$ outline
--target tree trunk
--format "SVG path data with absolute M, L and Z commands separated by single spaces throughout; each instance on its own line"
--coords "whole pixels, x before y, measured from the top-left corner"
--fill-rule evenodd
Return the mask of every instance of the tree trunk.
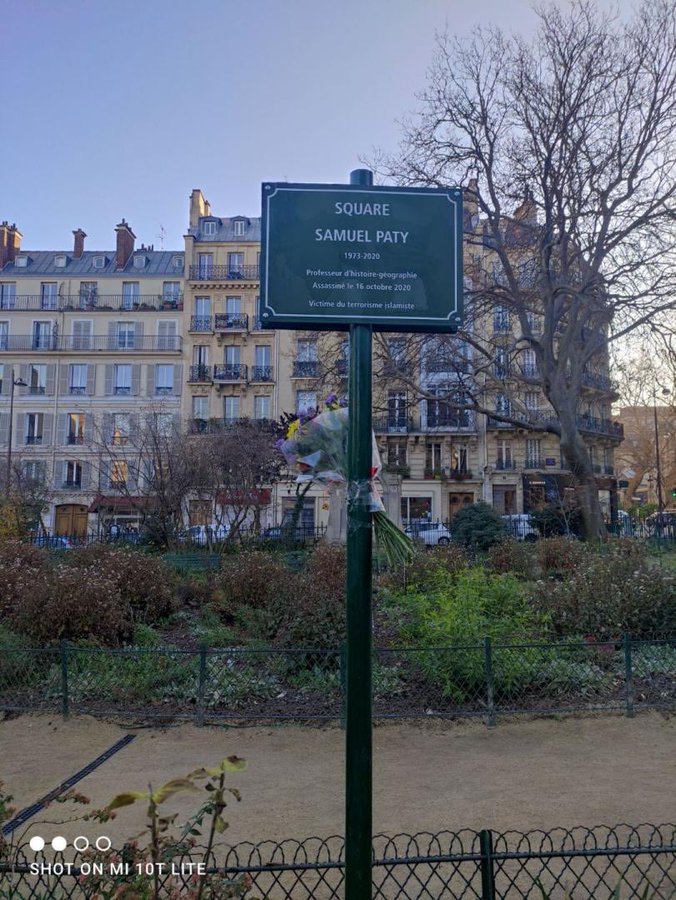
M 575 483 L 576 499 L 581 512 L 583 527 L 583 536 L 586 541 L 604 541 L 608 538 L 598 494 L 598 489 L 594 475 L 588 449 L 577 430 L 574 414 L 567 412 L 559 412 L 559 419 L 561 427 L 560 444 L 561 453 L 570 467 Z

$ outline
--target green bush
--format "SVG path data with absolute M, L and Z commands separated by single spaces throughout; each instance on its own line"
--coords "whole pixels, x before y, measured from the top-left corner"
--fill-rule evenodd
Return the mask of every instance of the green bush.
M 467 647 L 463 652 L 446 649 L 415 654 L 415 658 L 429 680 L 440 687 L 445 695 L 461 701 L 484 693 L 485 675 L 482 641 L 487 636 L 498 642 L 531 640 L 546 628 L 546 619 L 534 611 L 528 603 L 525 587 L 511 574 L 489 574 L 479 567 L 452 575 L 438 571 L 433 589 L 423 592 L 409 592 L 397 598 L 407 622 L 404 633 L 412 645 L 431 648 Z M 527 650 L 520 650 L 503 656 L 495 674 L 495 688 L 497 697 L 507 697 L 524 687 L 532 677 L 532 667 Z
M 537 554 L 533 544 L 509 537 L 490 547 L 488 551 L 486 563 L 487 568 L 494 573 L 503 574 L 511 573 L 519 577 L 527 579 L 535 577 L 539 568 Z
M 473 552 L 484 552 L 504 538 L 507 532 L 504 523 L 496 511 L 486 503 L 481 502 L 461 509 L 454 518 L 451 527 L 452 534 L 455 541 Z
M 450 573 L 455 573 L 466 569 L 471 564 L 464 548 L 456 544 L 450 543 L 426 548 L 415 544 L 412 561 L 407 565 L 395 568 L 380 575 L 378 579 L 378 587 L 390 591 L 404 590 L 408 588 L 424 590 L 432 583 L 437 569 Z
M 594 548 L 573 539 L 560 536 L 555 536 L 539 540 L 535 546 L 538 561 L 542 572 L 546 574 L 565 573 L 573 571 L 586 562 L 594 558 L 595 554 Z

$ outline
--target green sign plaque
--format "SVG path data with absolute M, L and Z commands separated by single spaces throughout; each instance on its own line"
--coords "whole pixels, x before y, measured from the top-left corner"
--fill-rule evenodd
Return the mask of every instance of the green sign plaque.
M 262 184 L 261 315 L 263 327 L 334 330 L 348 329 L 351 324 L 372 325 L 376 331 L 455 332 L 461 324 L 463 284 L 462 265 L 462 192 L 458 189 L 434 189 L 381 186 L 266 183 Z

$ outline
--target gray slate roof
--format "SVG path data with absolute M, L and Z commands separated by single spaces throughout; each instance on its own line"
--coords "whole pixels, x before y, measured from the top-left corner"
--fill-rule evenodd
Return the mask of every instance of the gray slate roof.
M 229 218 L 221 218 L 213 216 L 199 218 L 199 228 L 189 230 L 189 234 L 193 235 L 199 242 L 260 242 L 261 236 L 261 217 L 253 217 L 237 216 Z M 212 235 L 204 234 L 204 221 L 215 221 L 217 225 L 216 233 Z M 244 232 L 240 235 L 236 235 L 234 229 L 234 221 L 244 221 Z
M 80 259 L 73 259 L 72 250 L 48 250 L 32 251 L 22 249 L 18 255 L 29 257 L 28 266 L 18 268 L 15 263 L 8 263 L 0 272 L 1 279 L 43 276 L 49 276 L 55 279 L 73 277 L 89 277 L 93 280 L 108 276 L 129 276 L 131 280 L 147 277 L 167 276 L 177 279 L 183 277 L 183 266 L 178 268 L 174 266 L 174 261 L 177 256 L 184 257 L 184 250 L 157 251 L 137 248 L 131 255 L 125 267 L 119 271 L 116 267 L 116 250 L 85 251 Z M 135 268 L 134 257 L 144 255 L 147 261 L 143 268 Z M 66 255 L 67 261 L 66 267 L 56 267 L 55 256 Z M 103 268 L 94 268 L 94 257 L 105 257 L 107 261 Z

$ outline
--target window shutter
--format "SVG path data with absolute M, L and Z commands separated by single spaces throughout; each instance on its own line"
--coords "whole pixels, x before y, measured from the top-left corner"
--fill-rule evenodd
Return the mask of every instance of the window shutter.
M 55 392 L 56 380 L 56 364 L 47 364 L 46 391 L 46 395 L 53 396 Z
M 67 440 L 68 418 L 68 413 L 64 413 L 59 416 L 57 439 L 57 444 L 61 446 L 66 444 Z
M 63 396 L 69 394 L 69 387 L 70 365 L 65 364 L 61 366 L 59 373 L 59 394 Z
M 138 349 L 142 349 L 142 343 L 144 327 L 144 323 L 141 321 L 135 322 L 135 345 Z
M 53 429 L 54 413 L 45 413 L 43 421 L 43 437 L 42 441 L 43 445 L 51 445 L 53 442 Z
M 86 413 L 84 421 L 84 443 L 90 446 L 93 440 L 93 433 L 94 417 L 92 413 Z
M 111 413 L 104 413 L 103 418 L 103 440 L 105 444 L 110 444 L 112 440 L 113 418 Z
M 132 366 L 131 387 L 131 394 L 134 396 L 138 396 L 140 392 L 140 374 L 141 366 L 137 364 Z
M 19 367 L 19 376 L 20 380 L 24 382 L 24 386 L 19 386 L 19 395 L 25 395 L 28 393 L 29 375 L 29 371 L 30 367 L 26 364 L 21 364 Z M 11 380 L 12 375 L 11 368 L 9 376 Z
M 109 461 L 102 459 L 99 464 L 99 489 L 104 491 L 110 489 L 111 465 Z
M 181 364 L 174 364 L 173 387 L 173 394 L 180 397 L 182 390 L 183 365 Z
M 89 364 L 87 368 L 87 382 L 86 391 L 87 395 L 92 396 L 95 394 L 96 370 L 96 364 Z
M 82 463 L 82 474 L 81 485 L 83 490 L 88 489 L 90 481 L 91 473 L 91 464 L 88 460 Z
M 4 395 L 9 396 L 11 391 L 11 367 L 5 364 L 4 366 L 0 367 L 2 370 L 2 388 L 1 392 L 3 396 Z
M 105 394 L 109 396 L 113 394 L 114 366 L 112 365 L 105 365 Z
M 147 382 L 146 386 L 147 394 L 150 398 L 154 395 L 155 389 L 155 364 L 148 364 L 147 369 Z
M 139 415 L 135 413 L 130 415 L 130 443 L 135 446 L 137 446 L 139 442 L 140 425 L 139 420 Z
M 7 445 L 8 441 L 9 433 L 9 413 L 0 413 L 0 444 Z
M 61 483 L 56 485 L 57 488 L 61 486 L 66 484 L 68 476 L 68 461 L 64 459 L 61 463 Z
M 137 468 L 135 464 L 129 461 L 127 473 L 127 491 L 131 493 L 135 492 L 137 490 L 138 482 L 139 481 Z

